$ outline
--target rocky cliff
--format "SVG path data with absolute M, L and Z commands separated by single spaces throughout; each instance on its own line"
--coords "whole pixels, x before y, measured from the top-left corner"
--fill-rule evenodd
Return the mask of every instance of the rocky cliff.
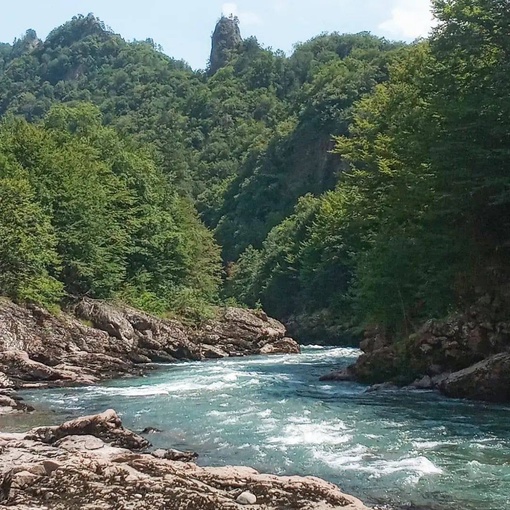
M 214 74 L 228 63 L 233 53 L 240 48 L 242 41 L 239 25 L 239 20 L 232 15 L 229 17 L 222 16 L 216 26 L 212 36 L 212 45 L 209 70 L 210 74 Z
M 396 342 L 377 330 L 370 331 L 361 345 L 363 353 L 354 365 L 345 370 L 327 375 L 323 380 L 354 380 L 371 384 L 391 382 L 401 386 L 406 385 L 419 389 L 437 389 L 448 396 L 497 402 L 510 402 L 510 314 L 504 292 L 498 295 L 484 294 L 464 313 L 455 314 L 444 320 L 430 320 L 416 333 L 401 341 Z
M 119 417 L 111 410 L 102 414 L 80 418 L 59 426 L 35 429 L 23 434 L 0 434 L 0 506 L 18 510 L 39 509 L 70 510 L 85 508 L 89 510 L 124 509 L 208 510 L 239 509 L 246 505 L 253 509 L 268 510 L 274 509 L 319 510 L 368 510 L 359 500 L 343 493 L 334 485 L 313 477 L 282 477 L 260 474 L 255 470 L 244 467 L 200 467 L 191 462 L 168 460 L 175 452 L 156 451 L 151 453 L 139 453 L 150 444 L 145 439 L 123 428 Z
M 277 321 L 266 316 L 263 312 L 232 308 L 222 309 L 214 320 L 210 320 L 195 329 L 174 320 L 163 320 L 125 306 L 87 299 L 77 304 L 71 313 L 53 314 L 37 306 L 22 307 L 2 298 L 0 302 L 0 409 L 15 411 L 24 409 L 12 392 L 20 388 L 94 383 L 101 379 L 133 373 L 141 373 L 151 362 L 170 362 L 178 360 L 194 360 L 260 354 L 299 353 L 299 346 L 294 340 L 285 337 L 285 327 Z

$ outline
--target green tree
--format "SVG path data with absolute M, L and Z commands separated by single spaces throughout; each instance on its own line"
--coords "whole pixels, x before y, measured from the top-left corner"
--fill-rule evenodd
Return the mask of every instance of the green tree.
M 20 302 L 34 302 L 52 306 L 58 303 L 62 295 L 62 284 L 50 275 L 58 269 L 59 261 L 56 250 L 56 238 L 49 219 L 35 200 L 35 194 L 27 178 L 23 176 L 23 171 L 0 155 L 0 240 L 0 293 Z

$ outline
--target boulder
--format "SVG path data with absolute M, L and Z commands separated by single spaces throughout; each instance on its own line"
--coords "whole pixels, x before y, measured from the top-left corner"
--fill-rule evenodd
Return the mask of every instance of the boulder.
M 415 381 L 409 386 L 411 389 L 424 390 L 430 390 L 434 388 L 435 387 L 433 379 L 429 376 L 427 375 L 422 378 L 420 378 Z
M 400 365 L 401 361 L 394 347 L 392 346 L 384 346 L 376 350 L 362 354 L 357 360 L 355 365 L 350 369 L 355 375 L 356 380 L 364 383 L 375 384 L 390 381 L 397 377 L 400 371 Z
M 21 399 L 17 398 L 13 398 L 9 395 L 0 393 L 0 415 L 10 414 L 17 413 L 30 412 L 35 409 L 31 406 L 23 403 Z
M 286 354 L 300 354 L 300 347 L 298 343 L 292 339 L 286 337 L 281 339 L 273 341 L 274 342 L 267 343 L 260 348 L 259 354 L 263 355 Z
M 444 378 L 439 384 L 439 388 L 441 392 L 450 397 L 489 401 L 494 402 L 506 402 L 510 400 L 510 352 L 497 354 L 467 368 L 453 373 Z
M 244 505 L 252 505 L 256 504 L 257 500 L 256 496 L 250 492 L 248 491 L 243 491 L 236 499 L 236 500 L 239 504 Z
M 26 435 L 26 439 L 37 440 L 48 444 L 52 444 L 68 436 L 75 436 L 88 435 L 96 437 L 115 446 L 137 450 L 148 447 L 150 444 L 146 439 L 122 427 L 121 421 L 117 414 L 113 410 L 109 410 L 101 414 L 82 417 L 65 423 L 58 426 L 40 427 L 32 430 Z
M 510 343 L 510 285 L 502 285 L 499 280 L 491 293 L 476 291 L 479 297 L 464 313 L 457 312 L 441 320 L 429 320 L 414 333 L 404 338 L 388 338 L 377 328 L 368 329 L 360 347 L 364 351 L 353 366 L 325 376 L 321 380 L 353 380 L 369 384 L 391 382 L 413 389 L 438 389 L 448 396 L 501 402 L 510 400 L 507 365 L 507 359 Z

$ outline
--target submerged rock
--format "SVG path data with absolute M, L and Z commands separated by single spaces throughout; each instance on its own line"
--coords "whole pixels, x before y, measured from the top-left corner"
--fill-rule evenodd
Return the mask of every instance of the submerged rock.
M 32 406 L 25 404 L 18 398 L 13 398 L 7 394 L 0 394 L 0 415 L 29 412 L 33 411 L 34 409 Z
M 381 383 L 372 385 L 368 387 L 365 391 L 367 393 L 372 393 L 384 391 L 392 391 L 399 390 L 399 387 L 394 384 L 390 382 L 384 382 L 386 383 Z
M 339 371 L 335 371 L 320 377 L 320 381 L 338 381 L 342 382 L 347 381 L 351 381 L 355 380 L 355 375 L 350 368 L 347 368 Z
M 113 410 L 100 415 L 81 418 L 52 429 L 52 438 L 57 430 L 71 432 L 85 431 L 92 435 L 66 436 L 50 445 L 39 429 L 23 434 L 0 434 L 0 505 L 19 510 L 35 509 L 72 510 L 79 508 L 94 510 L 120 509 L 145 510 L 161 509 L 172 510 L 204 510 L 239 509 L 241 504 L 262 510 L 292 509 L 299 510 L 368 510 L 358 499 L 342 493 L 335 485 L 313 477 L 283 477 L 261 474 L 251 468 L 241 467 L 201 467 L 191 463 L 158 458 L 152 454 L 135 452 L 114 445 L 119 438 L 131 433 L 125 430 Z

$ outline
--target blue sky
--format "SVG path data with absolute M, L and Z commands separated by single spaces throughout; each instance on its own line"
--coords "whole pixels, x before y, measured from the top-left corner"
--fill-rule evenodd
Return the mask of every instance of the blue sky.
M 240 19 L 243 38 L 254 34 L 263 45 L 290 52 L 294 43 L 305 41 L 322 32 L 357 32 L 365 30 L 393 39 L 408 40 L 427 35 L 431 25 L 430 0 L 222 0 L 24 0 L 5 3 L 0 20 L 0 41 L 10 42 L 29 28 L 35 29 L 40 37 L 44 39 L 50 30 L 70 19 L 73 15 L 93 13 L 128 40 L 152 38 L 171 56 L 185 59 L 195 68 L 204 68 L 210 51 L 210 36 L 215 24 L 221 13 L 237 15 Z

